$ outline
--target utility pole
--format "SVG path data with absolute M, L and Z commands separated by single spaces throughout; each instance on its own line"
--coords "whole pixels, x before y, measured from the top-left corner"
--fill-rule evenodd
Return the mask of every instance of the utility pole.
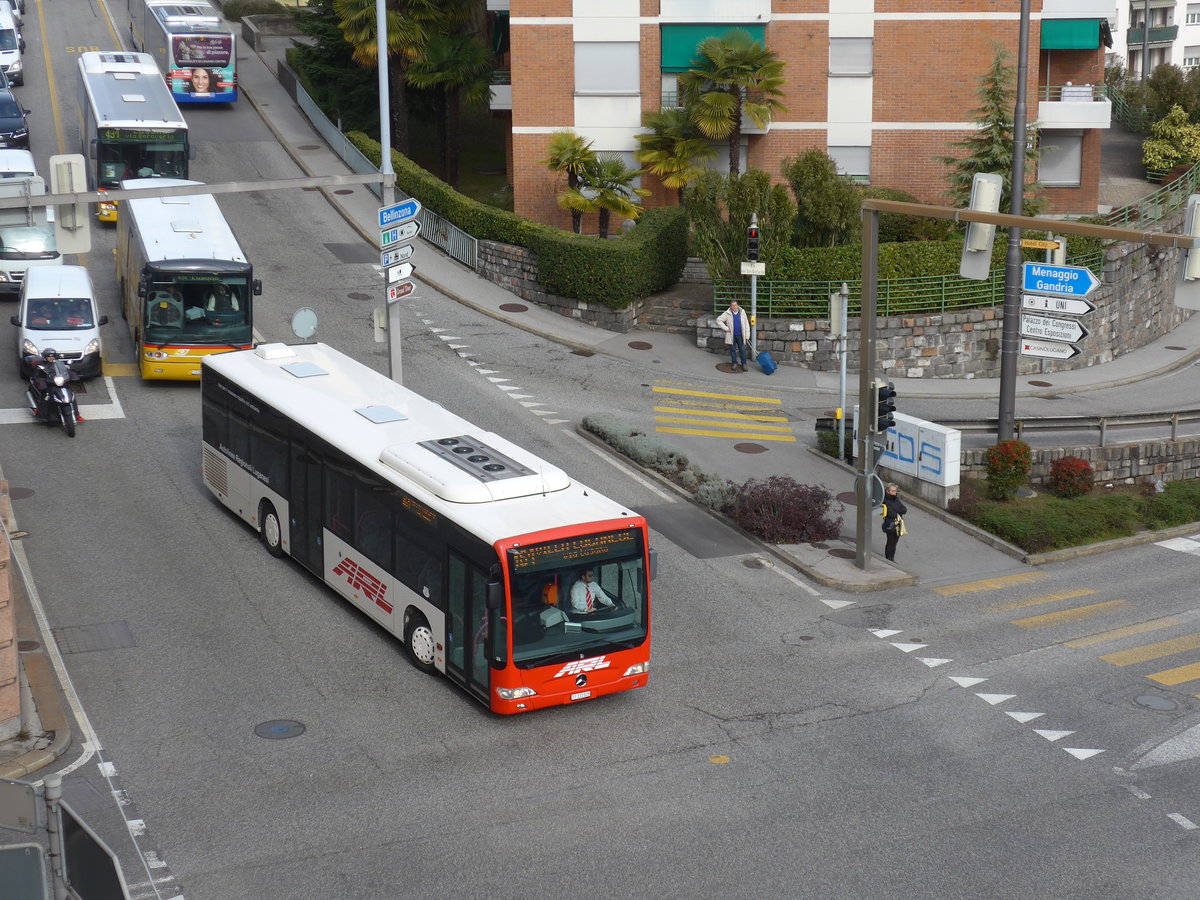
M 1141 68 L 1141 80 L 1145 81 L 1149 76 L 1150 69 L 1149 64 L 1149 40 L 1150 18 L 1150 0 L 1144 0 L 1143 13 L 1143 34 Z
M 1001 364 L 997 437 L 1000 442 L 1014 437 L 1016 380 L 1019 359 L 1020 297 L 1022 278 L 1021 228 L 1010 228 L 1005 269 L 1005 286 L 1000 357 Z M 1021 0 L 1016 96 L 1013 124 L 1013 160 L 1011 176 L 1011 215 L 1023 216 L 1023 192 L 1025 172 L 1027 61 L 1029 40 L 1030 0 Z
M 389 69 L 387 46 L 387 23 L 386 0 L 376 0 L 377 58 L 381 155 L 380 172 L 384 177 L 381 193 L 382 206 L 391 206 L 395 201 L 395 183 L 391 157 Z M 397 383 L 402 383 L 401 334 L 401 318 L 399 302 L 388 302 L 386 298 L 387 282 L 386 272 L 384 278 L 386 318 L 386 337 L 388 348 L 388 376 Z

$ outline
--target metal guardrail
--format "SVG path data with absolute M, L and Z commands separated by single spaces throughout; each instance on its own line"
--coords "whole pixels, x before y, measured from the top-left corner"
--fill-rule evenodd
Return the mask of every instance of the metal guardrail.
M 1014 421 L 1014 428 L 1017 439 L 1024 439 L 1022 434 L 1040 431 L 1099 431 L 1099 447 L 1106 447 L 1110 429 L 1163 426 L 1169 427 L 1170 440 L 1178 440 L 1181 426 L 1191 423 L 1200 423 L 1200 409 L 1187 411 L 1139 413 L 1102 416 L 1074 416 L 1019 418 Z M 938 422 L 943 425 L 967 433 L 977 432 L 996 433 L 998 426 L 997 418 Z
M 1194 165 L 1187 173 L 1145 197 L 1137 203 L 1114 210 L 1106 217 L 1106 224 L 1116 227 L 1128 227 L 1135 224 L 1138 228 L 1160 221 L 1170 214 L 1186 206 L 1189 195 L 1200 190 L 1200 165 Z

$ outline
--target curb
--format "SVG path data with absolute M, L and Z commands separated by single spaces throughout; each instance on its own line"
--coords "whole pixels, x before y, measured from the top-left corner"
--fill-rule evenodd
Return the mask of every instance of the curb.
M 580 424 L 575 430 L 580 437 L 601 448 L 703 511 L 756 545 L 763 551 L 800 572 L 818 584 L 851 593 L 864 593 L 914 585 L 919 581 L 913 573 L 889 574 L 866 581 L 847 581 L 826 575 L 813 566 L 801 561 L 778 546 L 765 542 L 725 516 L 698 502 L 693 495 L 657 472 L 646 468 L 618 451 L 598 436 L 586 430 Z M 900 568 L 875 557 L 874 562 L 887 565 L 891 568 Z

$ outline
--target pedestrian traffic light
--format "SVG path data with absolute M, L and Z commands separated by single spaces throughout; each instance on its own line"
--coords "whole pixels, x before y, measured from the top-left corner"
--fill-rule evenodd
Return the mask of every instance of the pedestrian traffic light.
M 747 230 L 747 258 L 749 261 L 756 262 L 760 260 L 760 238 L 759 227 L 756 225 L 750 225 Z
M 894 413 L 896 409 L 895 398 L 897 394 L 893 383 L 877 379 L 873 383 L 876 412 L 874 431 L 878 434 L 884 434 L 895 425 Z

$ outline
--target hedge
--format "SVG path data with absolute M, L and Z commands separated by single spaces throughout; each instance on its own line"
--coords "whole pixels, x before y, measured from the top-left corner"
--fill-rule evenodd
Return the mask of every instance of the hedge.
M 678 281 L 687 259 L 687 224 L 685 212 L 679 207 L 654 208 L 643 213 L 634 230 L 610 240 L 564 231 L 466 197 L 395 150 L 392 154 L 397 188 L 475 238 L 526 247 L 537 254 L 539 282 L 551 293 L 620 310 L 653 292 L 666 289 Z M 377 166 L 381 157 L 381 144 L 360 132 L 349 132 L 345 137 Z

